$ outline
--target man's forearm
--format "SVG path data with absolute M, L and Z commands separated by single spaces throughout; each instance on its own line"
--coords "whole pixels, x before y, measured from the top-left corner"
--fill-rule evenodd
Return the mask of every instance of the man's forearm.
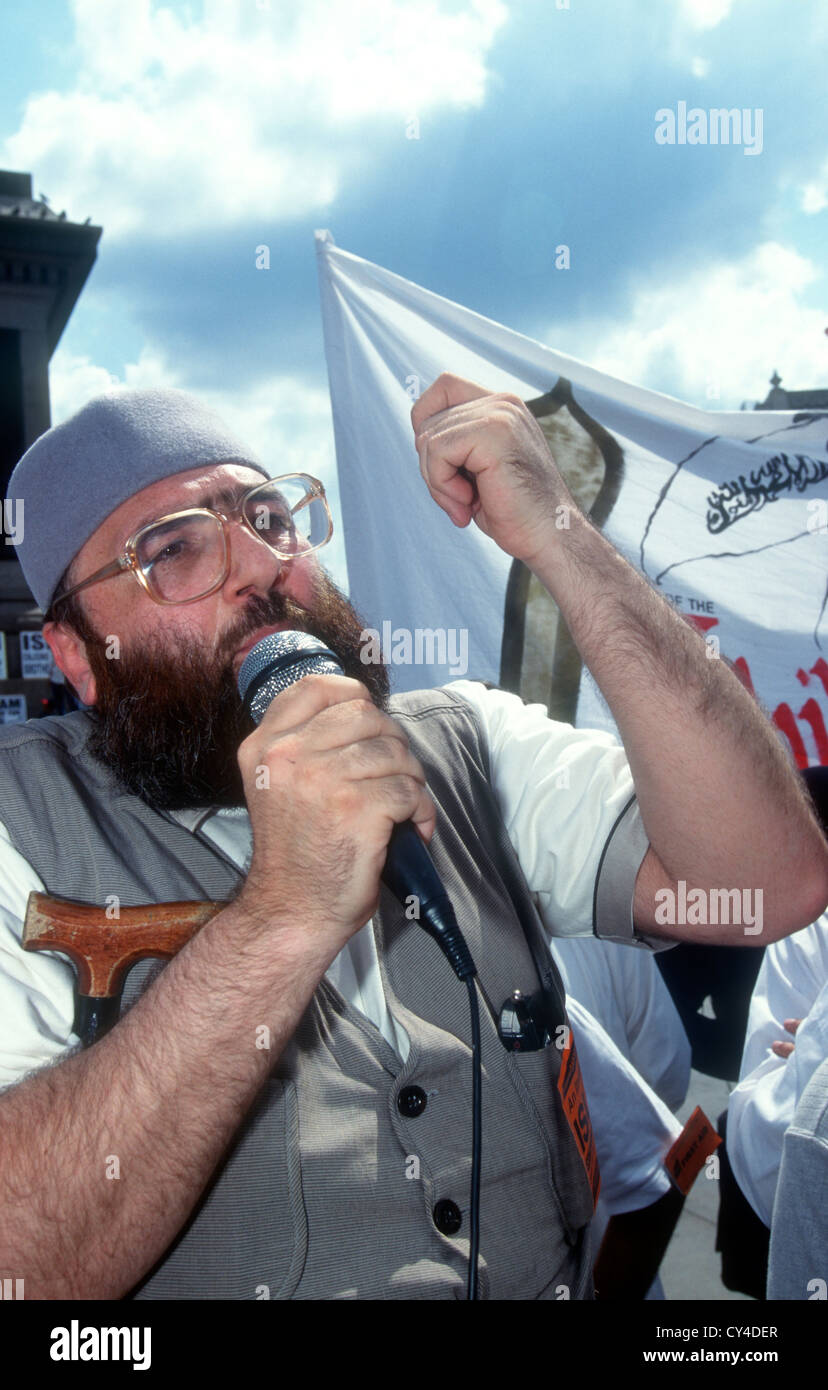
M 251 1103 L 294 1030 L 329 962 L 330 950 L 310 932 L 257 924 L 236 902 L 208 923 L 171 963 L 115 1028 L 91 1049 L 39 1071 L 0 1096 L 0 1277 L 24 1278 L 26 1298 L 116 1298 L 124 1296 L 156 1262 L 184 1224 Z M 260 1024 L 269 1028 L 269 1050 L 256 1045 Z
M 772 726 L 723 661 L 709 658 L 707 646 L 581 514 L 573 511 L 570 531 L 557 531 L 533 571 L 553 595 L 586 664 L 610 706 L 627 753 L 644 824 L 653 849 L 673 882 L 682 879 L 694 887 L 747 887 L 763 890 L 765 921 L 770 929 L 761 942 L 814 920 L 828 901 L 828 858 L 825 845 L 795 773 Z
M 411 413 L 420 470 L 435 502 L 462 528 L 473 522 L 508 554 L 526 563 L 556 600 L 587 667 L 595 677 L 613 713 L 627 753 L 650 848 L 639 870 L 635 893 L 636 922 L 651 925 L 657 892 L 684 882 L 699 890 L 762 890 L 766 941 L 814 921 L 828 901 L 828 852 L 808 802 L 773 730 L 723 662 L 709 659 L 706 646 L 589 522 L 575 503 L 551 455 L 542 431 L 518 395 L 492 392 L 445 372 L 420 396 Z M 729 939 L 708 926 L 687 931 L 664 930 L 661 934 L 711 940 Z

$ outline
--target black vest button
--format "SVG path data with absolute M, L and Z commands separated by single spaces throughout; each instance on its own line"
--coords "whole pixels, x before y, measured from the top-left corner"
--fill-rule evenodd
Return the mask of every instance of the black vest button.
M 421 1114 L 427 1105 L 427 1095 L 421 1087 L 414 1085 L 403 1087 L 397 1098 L 398 1111 L 405 1117 L 413 1118 Z
M 462 1222 L 462 1215 L 457 1205 L 452 1200 L 444 1199 L 437 1202 L 433 1210 L 433 1218 L 438 1231 L 447 1236 L 452 1236 L 460 1229 Z

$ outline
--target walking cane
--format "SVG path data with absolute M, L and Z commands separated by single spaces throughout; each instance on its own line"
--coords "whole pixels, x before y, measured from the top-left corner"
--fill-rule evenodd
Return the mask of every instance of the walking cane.
M 116 919 L 107 914 L 112 910 L 32 892 L 28 898 L 22 941 L 24 951 L 57 951 L 69 957 L 77 973 L 78 997 L 75 1028 L 85 1048 L 92 1045 L 118 1021 L 120 998 L 127 970 L 140 959 L 148 957 L 172 958 L 200 928 L 227 906 L 223 902 L 187 901 L 119 908 Z

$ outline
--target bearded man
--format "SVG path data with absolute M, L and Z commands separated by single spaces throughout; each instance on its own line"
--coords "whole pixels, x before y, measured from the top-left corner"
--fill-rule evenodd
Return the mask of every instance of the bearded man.
M 277 478 L 202 405 L 175 391 L 108 392 L 36 442 L 15 469 L 9 496 L 26 504 L 20 557 L 56 661 L 87 709 L 0 732 L 0 1081 L 11 1083 L 0 1097 L 0 1275 L 24 1279 L 27 1298 L 462 1298 L 469 1250 L 470 1043 L 463 988 L 380 880 L 393 825 L 411 819 L 430 846 L 479 970 L 485 1114 L 479 1293 L 488 1298 L 592 1297 L 587 1231 L 595 1192 L 569 1115 L 559 1049 L 512 1053 L 501 1044 L 491 1003 L 537 988 L 531 936 L 539 921 L 554 935 L 598 935 L 655 949 L 679 938 L 757 944 L 739 926 L 660 925 L 662 890 L 748 886 L 765 901 L 761 945 L 814 921 L 828 901 L 828 855 L 819 829 L 773 730 L 736 679 L 579 513 L 530 414 L 518 399 L 443 375 L 411 412 L 422 473 L 434 499 L 459 527 L 474 522 L 547 584 L 614 715 L 624 742 L 549 721 L 541 709 L 470 681 L 389 700 L 385 673 L 361 662 L 361 623 L 317 563 L 331 530 L 320 485 L 304 474 Z M 32 888 L 93 904 L 209 899 L 226 904 L 162 970 L 144 961 L 131 972 L 118 1024 L 86 1052 L 76 1048 L 71 968 L 61 959 L 22 953 L 19 942 L 26 897 Z M 243 657 L 263 635 L 286 628 L 307 630 L 340 654 L 346 676 L 312 675 L 283 691 L 252 730 L 235 688 Z

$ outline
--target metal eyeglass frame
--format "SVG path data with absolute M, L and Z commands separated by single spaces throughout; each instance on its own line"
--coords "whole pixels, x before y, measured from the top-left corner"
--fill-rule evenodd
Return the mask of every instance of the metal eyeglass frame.
M 207 507 L 182 509 L 162 516 L 143 526 L 126 540 L 123 554 L 73 586 L 53 601 L 53 607 L 87 587 L 120 574 L 131 572 L 154 602 L 167 606 L 175 606 L 199 601 L 220 589 L 230 573 L 228 537 L 226 527 L 232 522 L 241 522 L 280 559 L 287 561 L 309 554 L 327 544 L 333 533 L 333 523 L 327 498 L 322 483 L 311 475 L 303 473 L 290 473 L 266 480 L 243 493 L 236 506 L 229 514 Z M 177 519 L 196 515 L 207 515 L 218 521 L 223 547 L 222 573 L 220 578 L 204 592 L 187 599 L 166 600 L 154 593 L 137 557 L 137 546 L 143 536 L 157 526 Z M 324 539 L 297 552 L 284 553 L 263 538 L 260 531 L 252 525 L 244 510 L 254 493 L 289 479 L 299 479 L 310 485 L 309 499 L 316 498 L 323 502 L 327 516 L 328 530 Z

